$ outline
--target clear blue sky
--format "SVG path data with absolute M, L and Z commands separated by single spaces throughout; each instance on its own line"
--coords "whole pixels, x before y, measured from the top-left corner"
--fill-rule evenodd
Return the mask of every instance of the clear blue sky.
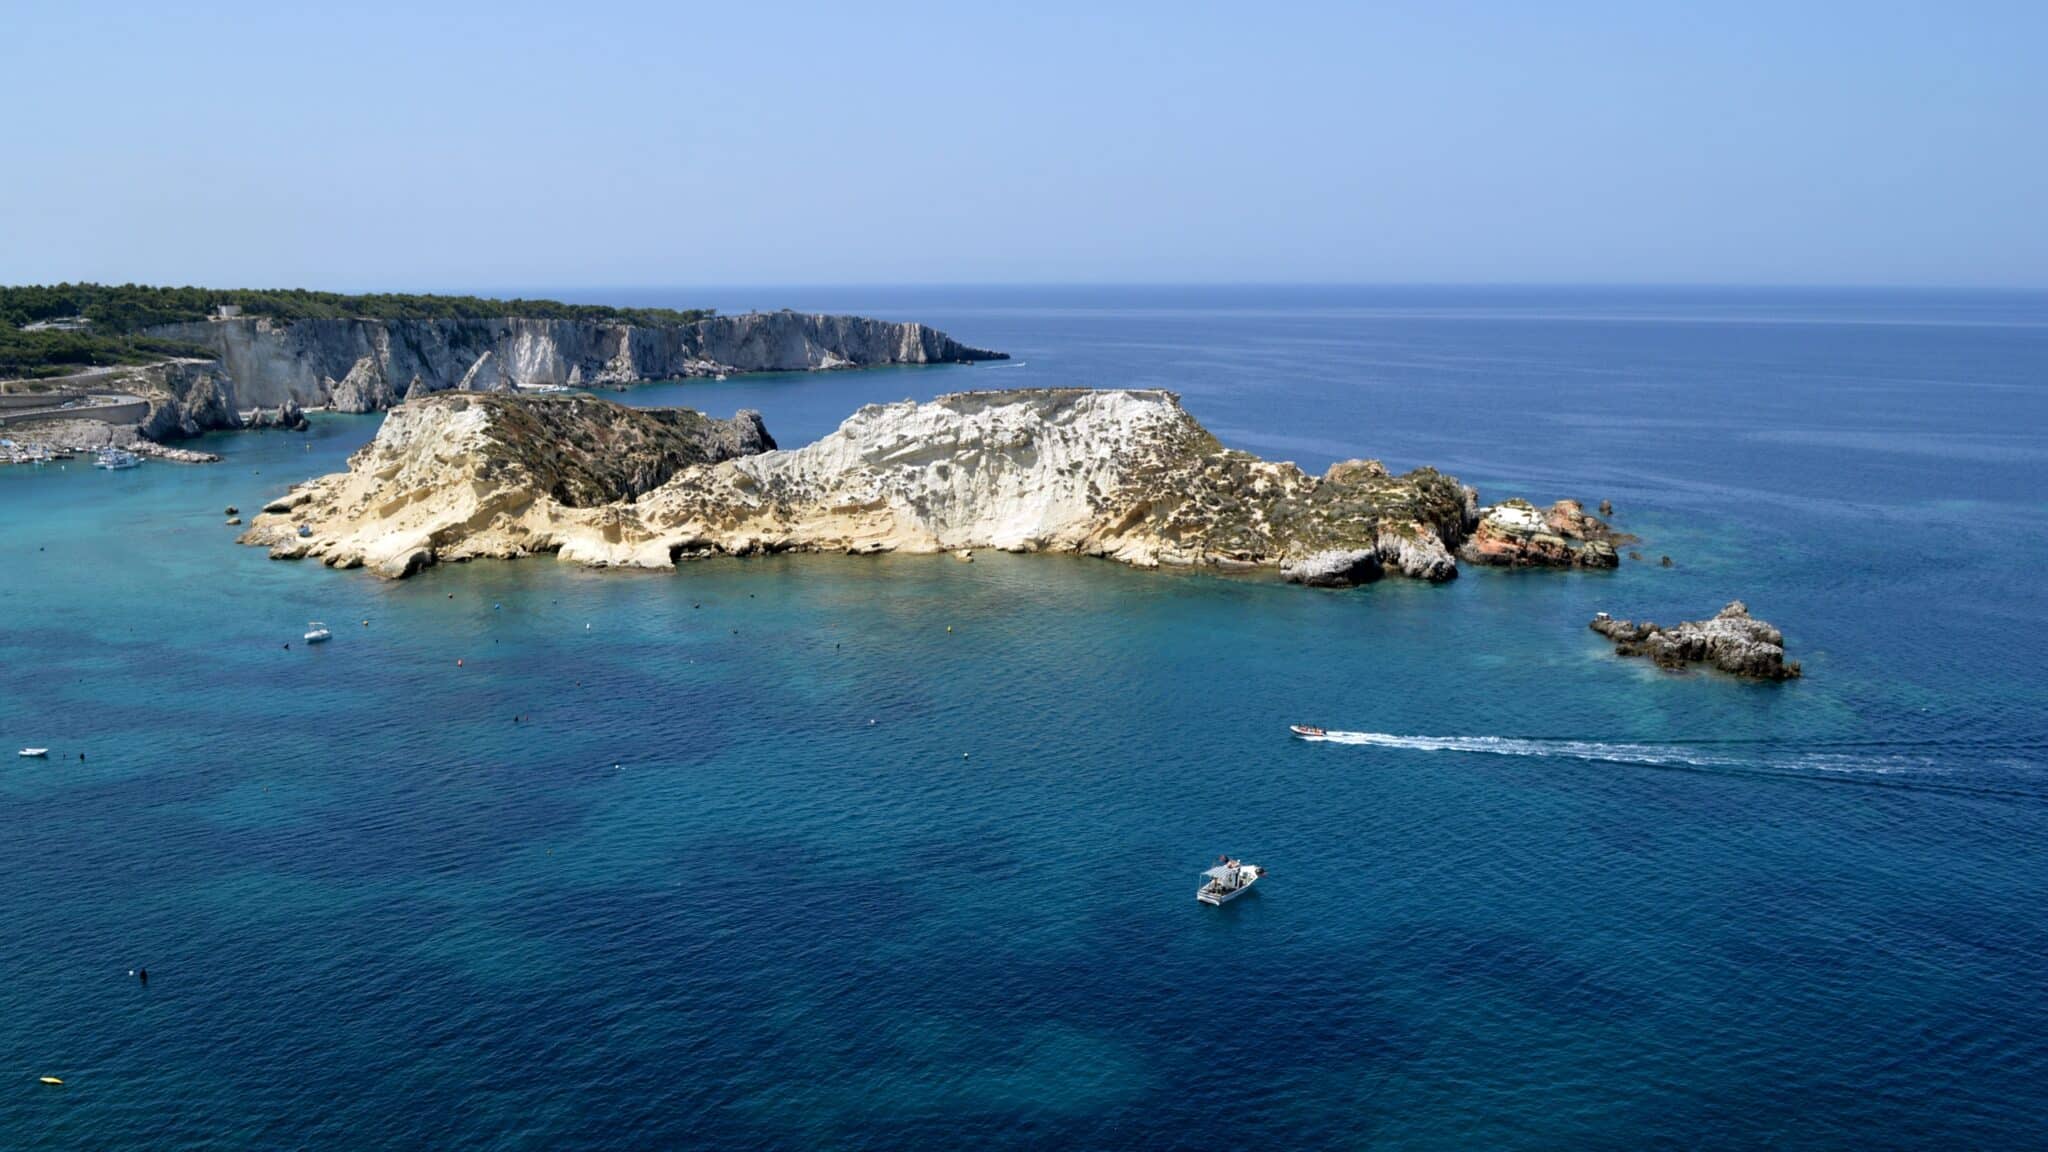
M 84 279 L 369 288 L 887 282 L 1600 282 L 2048 286 L 2048 3 L 1807 3 L 961 4 L 582 3 L 131 5 L 0 0 L 0 85 L 9 113 L 0 137 L 0 282 Z

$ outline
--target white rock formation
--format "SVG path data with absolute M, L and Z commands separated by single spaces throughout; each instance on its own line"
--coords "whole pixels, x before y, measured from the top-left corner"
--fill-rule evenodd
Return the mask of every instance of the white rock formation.
M 1295 467 L 1224 449 L 1165 391 L 1054 390 L 968 394 L 863 408 L 830 435 L 800 450 L 748 453 L 744 435 L 695 415 L 629 409 L 587 397 L 564 400 L 453 392 L 408 402 L 391 413 L 377 439 L 351 459 L 350 471 L 311 482 L 294 492 L 289 513 L 260 515 L 244 538 L 282 558 L 308 556 L 399 577 L 435 561 L 554 552 L 564 560 L 600 566 L 666 567 L 687 556 L 784 550 L 939 552 L 978 548 L 1080 552 L 1137 564 L 1278 565 L 1316 552 L 1372 550 L 1404 574 L 1440 581 L 1457 573 L 1443 539 L 1462 535 L 1467 501 L 1457 481 L 1425 468 L 1400 477 L 1349 461 L 1317 479 Z M 682 448 L 673 430 L 649 425 L 691 419 Z M 663 447 L 654 465 L 637 445 Z

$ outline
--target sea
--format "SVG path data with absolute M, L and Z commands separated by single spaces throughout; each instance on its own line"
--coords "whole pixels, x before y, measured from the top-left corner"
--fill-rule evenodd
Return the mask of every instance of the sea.
M 671 573 L 592 572 L 544 558 L 441 566 L 404 582 L 266 558 L 222 522 L 346 461 L 382 417 L 316 413 L 310 431 L 207 435 L 217 465 L 0 467 L 0 945 L 0 1148 L 887 1149 L 2041 1148 L 2048 1122 L 2048 296 L 1899 290 L 841 287 L 584 292 L 612 303 L 854 312 L 932 324 L 1009 362 L 647 384 L 610 399 L 761 413 L 785 447 L 820 437 L 862 404 L 985 388 L 1166 387 L 1229 446 L 1318 470 L 1349 456 L 1450 471 L 1492 498 L 1609 500 L 1639 555 L 1612 572 L 1489 572 L 1339 591 L 1061 556 L 785 556 L 688 562 Z M 1767 685 L 1621 659 L 1586 626 L 1596 612 L 1664 622 L 1707 617 L 1736 598 L 1782 629 L 1805 678 Z M 1201 871 L 1226 852 L 1268 870 L 1251 894 L 1219 909 L 1193 899 Z M 1293 740 L 1289 723 L 1325 725 L 1330 741 Z

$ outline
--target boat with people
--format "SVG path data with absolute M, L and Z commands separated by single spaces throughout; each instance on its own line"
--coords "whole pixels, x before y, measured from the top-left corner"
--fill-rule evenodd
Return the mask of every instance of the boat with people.
M 1253 884 L 1266 873 L 1263 867 L 1246 864 L 1224 854 L 1218 858 L 1218 863 L 1203 873 L 1204 880 L 1197 892 L 1197 901 L 1214 906 L 1220 906 L 1248 892 Z
M 1304 738 L 1318 738 L 1328 736 L 1327 731 L 1323 728 L 1310 725 L 1298 725 L 1290 725 L 1290 730 L 1294 735 Z
M 94 466 L 101 469 L 112 470 L 119 470 L 137 467 L 141 462 L 141 458 L 133 452 L 118 448 L 108 447 L 100 450 L 96 455 Z
M 316 621 L 309 621 L 308 628 L 303 637 L 304 641 L 309 644 L 327 641 L 331 638 L 331 632 L 324 623 Z
M 18 756 L 26 758 L 47 758 L 49 749 L 43 748 L 26 747 L 19 750 Z

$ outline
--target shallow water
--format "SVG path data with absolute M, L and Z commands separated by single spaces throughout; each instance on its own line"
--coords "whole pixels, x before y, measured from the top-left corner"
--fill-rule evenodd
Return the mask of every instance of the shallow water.
M 1171 386 L 1228 444 L 1318 467 L 1353 453 L 1442 466 L 1496 496 L 1610 498 L 1652 562 L 1609 573 L 1493 573 L 1332 593 L 1062 557 L 784 557 L 692 563 L 671 574 L 591 573 L 542 560 L 442 567 L 404 584 L 267 559 L 219 521 L 345 459 L 379 418 L 322 416 L 311 433 L 213 436 L 214 467 L 0 469 L 0 741 L 51 746 L 52 760 L 0 767 L 0 1145 L 584 1148 L 828 1146 L 1284 1147 L 2034 1145 L 2048 1115 L 2048 706 L 2043 706 L 2048 300 L 1903 294 L 839 289 L 709 303 L 855 310 L 931 322 L 1019 363 L 645 386 L 625 399 L 760 409 L 785 445 L 824 433 L 857 404 L 976 387 L 1065 384 Z M 1584 623 L 1596 611 L 1673 621 L 1740 598 L 1785 630 L 1808 678 L 1781 686 L 1666 674 L 1613 656 Z M 1271 870 L 1256 892 L 1220 911 L 1191 900 L 1197 872 L 1225 850 Z M 1287 722 L 1328 725 L 1330 741 L 1288 740 Z M 310 650 L 298 635 L 316 617 L 337 637 Z

